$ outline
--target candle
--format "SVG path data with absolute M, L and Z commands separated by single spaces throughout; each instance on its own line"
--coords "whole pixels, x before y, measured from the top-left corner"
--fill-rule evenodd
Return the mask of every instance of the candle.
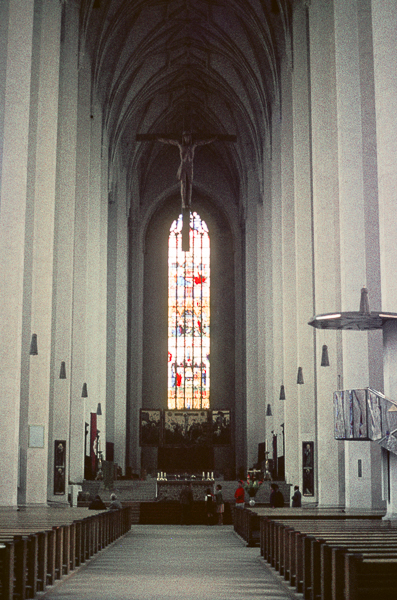
M 268 450 L 268 442 L 266 438 L 265 443 L 265 452 L 269 451 Z
M 205 472 L 202 472 L 202 479 L 205 479 Z
M 214 479 L 214 474 L 212 471 L 211 475 L 211 479 Z

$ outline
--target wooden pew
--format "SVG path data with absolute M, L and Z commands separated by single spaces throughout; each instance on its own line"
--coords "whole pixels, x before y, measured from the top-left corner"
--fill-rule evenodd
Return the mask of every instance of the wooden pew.
M 382 556 L 380 552 L 376 555 L 370 555 L 367 553 L 345 553 L 345 583 L 344 587 L 346 600 L 378 600 L 378 598 L 396 597 L 397 585 L 397 553 L 392 556 Z
M 272 522 L 268 518 L 266 522 L 261 523 L 261 552 L 265 559 L 277 569 L 308 600 L 349 600 L 355 596 L 358 578 L 354 579 L 346 569 L 350 569 L 349 557 L 360 552 L 361 561 L 368 560 L 370 565 L 375 565 L 374 570 L 379 569 L 377 559 L 381 560 L 383 568 L 388 577 L 389 584 L 381 586 L 375 577 L 368 578 L 362 590 L 366 590 L 368 598 L 375 598 L 377 589 L 389 589 L 394 582 L 392 568 L 397 557 L 397 527 L 395 523 L 377 520 L 351 519 L 342 521 L 290 519 Z
M 130 506 L 116 511 L 91 511 L 75 509 L 47 509 L 18 512 L 9 510 L 0 515 L 0 598 L 7 600 L 24 600 L 36 596 L 37 592 L 45 591 L 46 587 L 53 584 L 130 529 L 132 520 Z

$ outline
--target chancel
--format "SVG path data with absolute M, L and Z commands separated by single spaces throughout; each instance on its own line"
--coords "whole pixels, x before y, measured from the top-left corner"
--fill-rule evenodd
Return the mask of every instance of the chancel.
M 94 484 L 99 469 L 110 488 L 117 479 L 131 492 L 137 480 L 150 487 L 154 502 L 158 473 L 166 473 L 170 488 L 188 479 L 196 491 L 213 472 L 213 483 L 223 482 L 223 498 L 250 470 L 286 486 L 300 485 L 303 507 L 381 511 L 389 520 L 397 516 L 397 456 L 395 439 L 397 334 L 397 114 L 397 6 L 395 0 L 195 0 L 129 0 L 42 1 L 4 0 L 0 3 L 0 286 L 2 417 L 0 424 L 0 507 L 67 506 L 77 487 Z

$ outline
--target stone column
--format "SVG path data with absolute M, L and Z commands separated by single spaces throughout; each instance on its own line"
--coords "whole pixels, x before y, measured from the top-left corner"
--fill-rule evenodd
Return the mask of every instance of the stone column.
M 32 58 L 33 4 L 28 0 L 9 0 L 0 4 L 1 31 L 6 37 L 6 45 L 2 45 L 1 68 L 0 75 L 3 79 L 0 100 L 1 110 L 0 117 L 2 132 L 2 156 L 0 180 L 0 310 L 1 336 L 0 373 L 3 398 L 3 417 L 0 424 L 0 479 L 2 483 L 0 490 L 0 506 L 16 506 L 17 502 L 20 404 L 22 359 L 27 366 L 29 348 L 26 344 L 22 347 L 22 336 L 25 230 L 26 226 L 28 147 Z
M 341 311 L 359 310 L 360 289 L 366 284 L 366 260 L 365 203 L 363 183 L 363 126 L 361 104 L 360 58 L 357 0 L 334 0 L 335 26 L 335 47 L 337 94 L 338 154 L 340 223 L 341 283 Z M 345 504 L 347 508 L 372 508 L 371 483 L 371 442 L 345 442 Z M 363 388 L 369 386 L 368 358 L 368 333 L 347 331 L 342 333 L 343 371 L 343 389 Z M 357 464 L 360 459 L 362 466 L 362 470 L 360 475 Z
M 283 306 L 282 304 L 284 372 L 285 379 L 284 383 L 288 391 L 285 402 L 285 477 L 288 482 L 299 472 L 298 465 L 298 423 L 299 419 L 298 400 L 298 387 L 296 381 L 300 355 L 297 334 L 297 299 L 296 288 L 297 284 L 296 263 L 296 221 L 294 197 L 294 149 L 293 126 L 292 71 L 291 58 L 285 56 L 282 63 L 281 74 L 282 99 L 281 128 L 281 210 L 282 282 Z
M 282 235 L 281 175 L 281 132 L 279 106 L 275 106 L 273 113 L 270 158 L 270 188 L 271 200 L 266 201 L 271 205 L 268 209 L 271 213 L 271 228 L 269 244 L 271 251 L 271 261 L 269 267 L 271 274 L 271 312 L 272 318 L 268 323 L 272 337 L 272 355 L 267 353 L 268 361 L 272 371 L 275 405 L 272 418 L 266 418 L 266 436 L 268 440 L 268 449 L 271 453 L 271 431 L 273 430 L 277 436 L 277 457 L 284 456 L 283 430 L 285 417 L 285 401 L 279 401 L 280 388 L 283 383 L 288 393 L 289 389 L 285 379 L 283 345 L 283 312 L 282 247 L 281 241 Z M 270 335 L 265 337 L 270 340 Z M 273 457 L 270 453 L 269 459 Z
M 96 394 L 93 385 L 96 380 L 95 376 L 90 377 L 90 373 L 87 367 L 87 345 L 89 339 L 87 335 L 87 314 L 90 310 L 88 298 L 87 273 L 88 269 L 87 258 L 88 234 L 90 214 L 89 198 L 90 194 L 91 129 L 92 125 L 91 98 L 91 68 L 86 54 L 81 50 L 78 75 L 78 93 L 76 139 L 76 152 L 75 156 L 76 164 L 74 232 L 73 287 L 71 388 L 70 407 L 70 445 L 69 452 L 70 464 L 69 479 L 75 483 L 80 483 L 84 477 L 85 445 L 85 422 L 90 426 L 90 412 L 96 412 Z M 88 398 L 82 398 L 82 389 L 83 383 L 87 383 Z
M 301 2 L 294 5 L 293 24 L 294 29 L 293 42 L 292 96 L 294 184 L 294 202 L 296 237 L 296 260 L 297 338 L 298 352 L 292 384 L 297 390 L 298 403 L 296 412 L 297 428 L 296 453 L 294 476 L 289 479 L 291 483 L 299 485 L 302 492 L 307 492 L 303 488 L 302 442 L 316 441 L 317 422 L 314 417 L 316 413 L 315 398 L 315 364 L 318 360 L 318 350 L 315 346 L 315 335 L 311 327 L 307 325 L 308 320 L 314 312 L 313 283 L 313 233 L 312 210 L 312 158 L 310 112 L 310 100 L 308 46 L 308 8 Z M 306 498 L 310 503 L 318 498 L 317 474 L 315 468 L 313 496 Z M 304 380 L 304 385 L 296 385 L 297 367 L 302 365 Z
M 120 171 L 116 160 L 112 167 L 115 181 L 109 194 L 108 249 L 108 265 L 107 269 L 108 279 L 107 306 L 107 376 L 106 380 L 107 396 L 106 428 L 109 441 L 114 444 L 114 461 L 125 472 L 126 446 L 126 398 L 127 390 L 126 386 L 127 376 L 127 337 L 128 275 L 128 218 L 126 206 L 126 190 L 125 171 Z
M 128 343 L 130 364 L 127 368 L 129 372 L 129 387 L 127 395 L 127 436 L 128 442 L 126 462 L 134 471 L 139 472 L 141 467 L 141 451 L 139 445 L 139 410 L 142 406 L 142 394 L 143 320 L 143 261 L 144 257 L 143 250 L 143 234 L 139 225 L 139 211 L 136 200 L 140 197 L 138 190 L 134 189 L 133 194 L 134 206 L 130 209 L 129 222 L 129 288 L 128 292 L 129 298 L 129 309 L 134 317 L 129 320 L 129 338 Z
M 262 372 L 263 381 L 259 381 L 264 393 L 264 402 L 272 406 L 272 417 L 266 417 L 264 437 L 261 441 L 267 440 L 269 453 L 268 458 L 273 458 L 272 451 L 272 436 L 282 433 L 275 430 L 275 423 L 279 426 L 283 423 L 284 415 L 283 411 L 284 405 L 278 401 L 281 382 L 280 367 L 275 374 L 274 324 L 273 301 L 275 287 L 274 287 L 272 270 L 273 260 L 272 235 L 272 210 L 271 187 L 272 183 L 271 172 L 271 157 L 269 145 L 270 131 L 265 142 L 263 190 L 262 206 L 259 207 L 260 218 L 258 221 L 260 229 L 258 233 L 258 245 L 261 249 L 261 269 L 259 287 L 262 297 L 262 304 L 258 323 L 260 334 L 259 356 L 265 357 Z
M 377 157 L 378 165 L 380 237 L 380 250 L 382 310 L 396 312 L 397 278 L 395 267 L 397 259 L 397 246 L 395 242 L 395 236 L 397 224 L 397 204 L 396 200 L 397 178 L 397 117 L 395 109 L 395 101 L 397 93 L 397 5 L 393 0 L 371 0 L 374 64 Z M 397 329 L 394 323 L 389 322 L 384 327 L 384 393 L 393 399 L 397 398 Z M 397 518 L 397 457 L 389 454 L 389 494 L 387 498 L 387 518 Z
M 74 253 L 76 185 L 76 152 L 78 96 L 78 42 L 79 20 L 78 8 L 75 3 L 63 3 L 64 37 L 61 45 L 59 115 L 55 219 L 54 238 L 56 242 L 54 248 L 54 290 L 52 351 L 55 364 L 65 360 L 67 379 L 59 379 L 59 369 L 53 369 L 50 393 L 49 440 L 48 486 L 48 498 L 50 502 L 67 503 L 68 497 L 69 465 L 70 418 L 72 374 L 72 328 Z M 54 487 L 54 475 L 55 471 L 54 456 L 55 441 L 66 441 L 66 451 L 64 475 L 64 488 L 60 485 L 56 491 Z
M 106 330 L 107 278 L 108 200 L 107 163 L 108 147 L 103 143 L 102 120 L 102 111 L 99 103 L 95 99 L 92 106 L 92 112 L 90 142 L 90 177 L 89 214 L 87 236 L 87 277 L 86 284 L 87 288 L 86 339 L 86 360 L 87 378 L 90 382 L 91 390 L 91 410 L 95 413 L 99 402 L 101 404 L 102 414 L 97 416 L 97 426 L 100 431 L 99 448 L 106 459 Z
M 310 4 L 309 13 L 311 109 L 313 186 L 314 284 L 315 314 L 332 312 L 341 305 L 340 292 L 339 235 L 338 154 L 337 121 L 337 103 L 335 73 L 334 3 L 329 0 L 317 0 Z M 337 333 L 330 331 L 324 341 L 320 337 L 320 343 L 327 343 L 330 356 L 330 367 L 324 369 L 320 365 L 320 349 L 317 350 L 316 364 L 317 436 L 316 443 L 318 451 L 317 462 L 320 506 L 330 505 L 334 506 L 340 503 L 339 486 L 342 479 L 338 471 L 341 467 L 338 461 L 338 444 L 334 439 L 332 426 L 333 420 L 333 391 L 338 388 L 338 354 L 339 350 Z
M 28 439 L 21 435 L 21 449 L 23 445 L 23 439 L 27 441 L 26 471 L 23 475 L 25 494 L 21 494 L 19 502 L 23 501 L 27 504 L 45 504 L 47 499 L 48 425 L 50 382 L 51 368 L 59 375 L 60 361 L 51 362 L 51 346 L 54 228 L 56 160 L 58 113 L 59 65 L 61 8 L 60 4 L 43 2 L 41 14 L 36 17 L 37 54 L 35 63 L 34 85 L 32 85 L 32 100 L 36 102 L 31 111 L 31 129 L 30 144 L 31 166 L 30 171 L 33 218 L 32 245 L 25 245 L 31 256 L 31 276 L 25 279 L 25 295 L 31 298 L 31 329 L 38 334 L 39 353 L 30 364 L 28 397 L 22 399 L 26 402 Z M 32 427 L 43 432 L 43 447 L 31 447 L 40 444 L 40 440 L 31 441 L 29 438 Z M 25 265 L 30 264 L 27 257 Z
M 258 193 L 255 183 L 255 173 L 249 172 L 248 179 L 246 234 L 246 249 L 245 253 L 246 261 L 245 267 L 246 277 L 246 381 L 247 390 L 246 395 L 247 457 L 247 463 L 245 467 L 252 468 L 257 461 L 258 451 L 258 443 L 262 441 L 263 432 L 265 428 L 265 402 L 258 388 L 258 314 L 257 249 L 257 236 L 258 218 L 257 214 L 258 202 Z

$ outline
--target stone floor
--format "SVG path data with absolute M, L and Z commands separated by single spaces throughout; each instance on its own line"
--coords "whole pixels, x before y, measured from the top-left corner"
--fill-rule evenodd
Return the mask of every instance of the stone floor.
M 77 571 L 45 594 L 46 600 L 166 600 L 176 599 L 193 600 L 247 600 L 251 598 L 257 600 L 296 600 L 303 596 L 293 592 L 274 571 L 267 566 L 261 558 L 258 548 L 249 548 L 235 533 L 232 526 L 221 527 L 157 525 L 133 525 L 132 530 Z

